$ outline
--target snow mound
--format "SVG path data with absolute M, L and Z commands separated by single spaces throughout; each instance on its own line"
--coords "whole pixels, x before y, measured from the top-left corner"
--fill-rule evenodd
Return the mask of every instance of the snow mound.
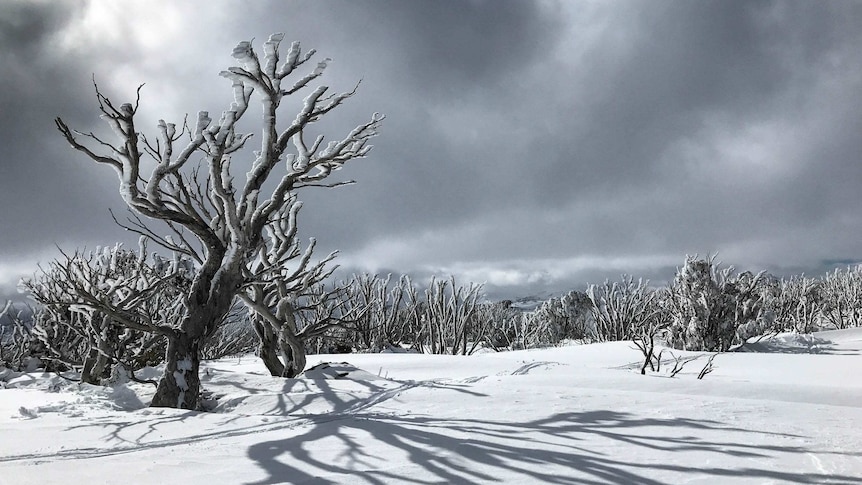
M 37 373 L 25 373 L 12 379 L 6 383 L 7 391 L 18 390 L 23 391 L 23 395 L 29 396 L 17 410 L 1 408 L 5 415 L 33 420 L 45 414 L 55 414 L 71 417 L 78 417 L 110 411 L 123 412 L 140 410 L 147 406 L 140 396 L 147 393 L 124 384 L 113 386 L 99 386 L 69 381 L 56 375 Z
M 741 352 L 778 353 L 811 354 L 858 354 L 862 349 L 862 332 L 858 329 L 841 330 L 821 332 L 814 334 L 783 333 L 761 340 L 746 344 L 738 350 Z
M 833 348 L 835 344 L 830 340 L 810 334 L 788 334 L 781 334 L 759 341 L 746 344 L 738 350 L 742 352 L 775 353 L 803 353 L 814 354 L 826 352 Z
M 389 380 L 360 369 L 346 362 L 336 363 L 328 363 L 324 362 L 309 368 L 302 374 L 306 379 L 350 379 L 356 381 L 366 381 Z

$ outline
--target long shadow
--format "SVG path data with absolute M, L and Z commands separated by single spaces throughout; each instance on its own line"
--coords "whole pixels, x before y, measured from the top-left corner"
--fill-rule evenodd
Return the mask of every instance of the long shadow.
M 386 381 L 386 386 L 367 381 L 344 381 L 355 386 L 353 393 L 332 387 L 332 379 L 287 379 L 282 384 L 281 395 L 276 394 L 275 405 L 264 414 L 272 413 L 272 421 L 248 423 L 242 420 L 249 417 L 258 418 L 261 414 L 247 415 L 236 413 L 210 413 L 197 411 L 157 410 L 158 416 L 151 416 L 152 410 L 142 410 L 146 417 L 138 413 L 125 413 L 102 416 L 66 427 L 66 431 L 94 427 L 104 430 L 103 438 L 110 447 L 79 448 L 13 455 L 0 457 L 0 463 L 6 462 L 40 460 L 45 461 L 78 459 L 120 455 L 153 449 L 167 448 L 224 438 L 239 437 L 258 433 L 309 427 L 325 426 L 330 422 L 354 418 L 354 414 L 372 406 L 380 404 L 406 390 L 418 387 L 442 388 L 481 397 L 485 395 L 466 389 L 467 385 L 434 381 Z M 161 432 L 182 423 L 194 432 L 177 437 L 160 439 L 152 438 Z M 303 406 L 324 401 L 332 411 L 318 414 L 301 413 Z M 218 416 L 218 421 L 208 423 L 212 430 L 195 430 L 193 421 L 207 416 Z M 298 386 L 302 386 L 302 398 L 288 400 L 287 396 Z M 308 382 L 313 382 L 315 386 L 309 386 Z
M 118 422 L 115 417 L 70 427 L 97 426 L 106 429 L 105 439 L 116 446 L 5 457 L 0 462 L 44 458 L 60 460 L 109 456 L 266 432 L 282 431 L 291 437 L 258 442 L 249 447 L 246 455 L 268 475 L 252 484 L 301 483 L 348 483 L 475 483 L 498 482 L 514 476 L 525 483 L 576 484 L 660 484 L 655 474 L 708 477 L 718 484 L 734 478 L 804 484 L 821 483 L 862 484 L 862 478 L 840 474 L 791 472 L 762 463 L 779 457 L 804 459 L 806 454 L 862 456 L 858 454 L 772 444 L 751 444 L 755 436 L 772 435 L 779 440 L 805 437 L 729 426 L 717 421 L 702 419 L 660 419 L 607 410 L 559 413 L 546 418 L 523 422 L 483 419 L 437 419 L 426 416 L 397 416 L 380 413 L 380 404 L 416 387 L 432 387 L 481 397 L 467 385 L 443 381 L 348 381 L 356 393 L 347 392 L 333 380 L 314 380 L 316 392 L 292 403 L 298 407 L 322 399 L 328 401 L 333 413 L 287 417 L 264 423 L 240 421 L 225 427 L 218 426 L 243 417 L 224 413 L 220 422 L 208 422 L 209 429 L 170 439 L 153 439 L 155 429 L 193 420 L 204 413 L 176 412 L 140 420 L 134 413 Z M 705 466 L 703 457 L 727 457 L 718 463 L 732 463 L 740 465 Z M 698 460 L 688 463 L 677 458 L 677 453 L 697 452 Z M 398 457 L 397 462 L 381 464 L 381 453 Z M 668 456 L 660 461 L 637 461 L 643 456 Z M 273 411 L 283 413 L 298 409 L 279 404 Z M 344 450 L 334 458 L 320 448 Z M 296 382 L 286 381 L 281 391 L 291 392 Z M 412 468 L 406 477 L 404 467 Z M 390 468 L 403 463 L 402 469 Z
M 560 413 L 544 419 L 527 422 L 509 422 L 475 419 L 436 419 L 428 417 L 358 414 L 349 418 L 313 425 L 302 435 L 257 443 L 248 449 L 248 454 L 269 476 L 251 485 L 283 483 L 345 483 L 326 476 L 350 476 L 350 483 L 476 483 L 499 482 L 516 475 L 522 482 L 558 484 L 634 484 L 657 485 L 664 482 L 649 477 L 657 471 L 682 475 L 709 476 L 719 483 L 729 478 L 760 479 L 802 484 L 825 483 L 862 484 L 862 478 L 838 474 L 798 473 L 743 465 L 743 459 L 766 460 L 779 454 L 803 455 L 807 453 L 836 454 L 797 446 L 748 444 L 747 434 L 765 434 L 761 431 L 725 427 L 715 422 L 684 419 L 645 419 L 630 414 L 610 411 Z M 687 466 L 673 457 L 675 452 L 696 452 L 731 457 L 742 464 L 738 468 L 708 467 L 701 460 Z M 403 473 L 381 465 L 379 456 L 373 455 L 382 451 L 388 455 L 406 456 L 405 464 L 420 469 L 416 476 L 405 477 Z M 620 453 L 609 454 L 601 451 L 614 449 L 642 455 L 642 449 L 668 453 L 665 461 L 644 463 L 628 460 Z M 331 450 L 333 438 L 341 441 L 344 450 L 336 463 L 313 451 L 323 439 Z M 693 434 L 707 435 L 712 431 L 719 433 L 720 439 L 709 440 Z M 594 449 L 598 438 L 602 447 Z M 794 435 L 771 433 L 790 438 Z
M 279 390 L 262 391 L 258 388 L 244 386 L 239 382 L 221 379 L 214 388 L 213 398 L 222 401 L 214 406 L 216 412 L 237 413 L 235 409 L 246 401 L 258 396 L 273 400 L 272 409 L 255 411 L 253 415 L 294 416 L 308 416 L 322 413 L 321 406 L 327 407 L 326 413 L 353 413 L 378 404 L 397 396 L 403 392 L 418 387 L 440 387 L 480 397 L 484 395 L 469 390 L 469 383 L 458 383 L 445 380 L 427 380 L 423 381 L 384 379 L 361 379 L 330 377 L 305 377 L 297 379 L 283 379 Z M 331 364 L 333 372 L 344 369 L 346 378 L 350 371 L 362 371 L 348 364 Z M 242 396 L 231 399 L 223 400 L 226 394 L 225 389 L 232 387 L 244 392 Z M 334 386 L 335 382 L 348 384 Z

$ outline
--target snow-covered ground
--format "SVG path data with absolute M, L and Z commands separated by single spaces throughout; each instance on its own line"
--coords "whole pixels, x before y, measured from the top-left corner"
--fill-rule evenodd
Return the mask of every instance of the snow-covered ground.
M 673 364 L 667 361 L 660 373 L 642 376 L 636 371 L 640 354 L 627 342 L 459 357 L 398 354 L 312 356 L 309 363 L 332 362 L 297 380 L 270 378 L 254 356 L 206 363 L 203 385 L 213 396 L 214 413 L 146 408 L 153 386 L 134 385 L 105 388 L 75 384 L 47 374 L 5 375 L 7 389 L 0 390 L 0 484 L 84 484 L 457 483 L 647 484 L 800 483 L 862 484 L 862 328 L 803 336 L 785 335 L 750 346 L 748 352 L 722 354 L 714 359 L 714 370 L 702 380 L 695 378 L 709 355 L 693 360 L 673 379 L 664 374 Z

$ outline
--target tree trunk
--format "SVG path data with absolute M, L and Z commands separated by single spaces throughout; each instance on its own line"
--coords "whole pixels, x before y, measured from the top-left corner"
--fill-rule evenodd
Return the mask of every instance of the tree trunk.
M 155 394 L 151 403 L 151 407 L 169 407 L 181 409 L 197 409 L 200 392 L 200 380 L 199 376 L 200 356 L 199 352 L 200 344 L 200 339 L 190 337 L 187 333 L 179 332 L 174 336 L 170 336 L 168 342 L 165 373 L 160 381 Z
M 304 342 L 285 327 L 276 333 L 272 326 L 264 322 L 255 322 L 255 329 L 260 341 L 260 357 L 270 374 L 275 377 L 294 378 L 304 371 L 307 362 Z
M 259 355 L 265 366 L 272 376 L 277 377 L 283 376 L 285 369 L 283 364 L 279 358 L 279 348 L 278 341 L 271 327 L 266 322 L 254 322 L 255 330 L 259 338 L 260 343 L 259 350 Z
M 284 370 L 282 376 L 288 378 L 294 378 L 304 371 L 306 364 L 306 354 L 304 342 L 291 332 L 282 331 L 281 335 L 280 344 L 285 362 Z
M 111 346 L 107 339 L 100 338 L 98 342 L 90 341 L 90 349 L 85 359 L 81 373 L 81 381 L 88 384 L 99 385 L 103 377 L 105 377 L 106 371 L 109 367 L 110 363 L 107 355 L 112 351 Z
M 91 384 L 97 385 L 99 384 L 98 380 L 94 378 L 94 367 L 96 367 L 98 355 L 98 351 L 94 348 L 91 347 L 83 363 L 81 374 L 81 382 Z
M 436 328 L 435 324 L 429 319 L 427 320 L 429 328 L 429 334 L 431 354 L 437 354 L 437 336 L 435 332 Z M 439 353 L 443 353 L 442 351 Z

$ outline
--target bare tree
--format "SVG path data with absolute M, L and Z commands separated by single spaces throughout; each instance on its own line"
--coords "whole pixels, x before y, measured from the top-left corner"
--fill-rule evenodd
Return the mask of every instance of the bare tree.
M 269 285 L 295 258 L 295 221 L 300 205 L 296 201 L 296 190 L 314 186 L 334 187 L 341 184 L 324 182 L 326 178 L 352 159 L 364 157 L 371 148 L 368 141 L 376 135 L 383 116 L 376 113 L 339 140 L 324 145 L 324 136 L 309 133 L 316 122 L 355 94 L 355 90 L 331 95 L 327 86 L 318 86 L 306 95 L 297 114 L 281 128 L 277 123 L 280 105 L 285 98 L 302 92 L 325 72 L 327 58 L 303 75 L 293 75 L 315 55 L 314 49 L 303 53 L 298 42 L 292 43 L 284 60 L 280 59 L 279 48 L 284 34 L 274 34 L 264 43 L 262 60 L 247 41 L 238 43 L 232 55 L 241 64 L 220 73 L 231 82 L 235 100 L 215 123 L 206 111 L 199 112 L 193 128 L 186 123 L 178 130 L 176 125 L 160 120 L 155 140 L 138 132 L 134 121 L 139 106 L 141 86 L 135 103 L 116 106 L 96 88 L 96 96 L 101 114 L 120 141 L 111 143 L 92 133 L 73 132 L 61 118 L 56 119 L 57 128 L 72 147 L 98 163 L 112 167 L 119 176 L 121 197 L 134 214 L 167 224 L 173 237 L 162 236 L 134 215 L 126 227 L 147 236 L 163 246 L 191 258 L 197 265 L 196 274 L 183 300 L 184 312 L 179 325 L 160 327 L 168 339 L 165 371 L 151 405 L 196 409 L 200 392 L 199 366 L 201 345 L 222 322 L 238 296 L 243 295 L 254 312 L 289 323 L 289 314 L 272 310 L 291 301 L 296 295 L 280 295 L 275 300 L 262 297 L 261 285 Z M 243 177 L 235 177 L 231 161 L 241 153 L 252 134 L 239 132 L 236 125 L 245 114 L 255 92 L 263 107 L 260 144 L 251 161 L 242 166 Z M 316 274 L 317 264 L 300 269 L 295 281 L 310 281 L 305 275 Z M 132 327 L 141 323 L 120 315 L 118 322 Z M 155 162 L 148 176 L 144 173 L 147 157 Z M 307 250 L 301 261 L 309 259 L 313 244 Z M 197 167 L 190 161 L 203 158 Z

